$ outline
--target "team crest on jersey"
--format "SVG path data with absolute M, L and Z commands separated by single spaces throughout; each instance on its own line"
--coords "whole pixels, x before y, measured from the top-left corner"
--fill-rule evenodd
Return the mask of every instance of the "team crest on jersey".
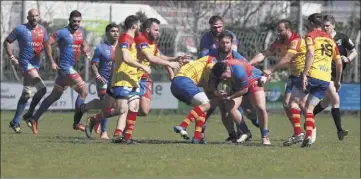
M 121 48 L 127 48 L 128 50 L 129 46 L 129 43 L 122 43 L 120 44 Z
M 150 46 L 146 43 L 140 43 L 139 45 L 140 49 L 144 49 L 149 47 Z

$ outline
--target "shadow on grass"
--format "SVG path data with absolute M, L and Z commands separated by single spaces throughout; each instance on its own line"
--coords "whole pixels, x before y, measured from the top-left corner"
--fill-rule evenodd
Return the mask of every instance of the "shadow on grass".
M 53 137 L 45 136 L 41 136 L 47 139 L 46 142 L 53 143 L 58 143 L 79 144 L 108 144 L 106 143 L 113 144 L 111 140 L 104 140 L 97 138 L 93 138 L 91 139 L 84 137 L 60 136 L 51 136 Z M 184 144 L 193 145 L 190 140 L 170 140 L 150 139 L 140 139 L 138 140 L 133 140 L 136 141 L 139 145 L 146 144 L 155 144 L 159 145 L 170 144 Z M 241 144 L 230 143 L 221 141 L 211 141 L 207 142 L 207 145 L 215 145 L 234 146 L 238 146 L 243 147 L 241 146 L 258 147 L 265 147 L 259 142 L 252 142 L 252 141 Z M 281 146 L 277 146 L 271 145 L 273 146 L 265 146 L 268 147 L 279 147 Z M 121 145 L 123 144 L 119 144 L 117 145 Z M 197 144 L 200 145 L 202 144 Z

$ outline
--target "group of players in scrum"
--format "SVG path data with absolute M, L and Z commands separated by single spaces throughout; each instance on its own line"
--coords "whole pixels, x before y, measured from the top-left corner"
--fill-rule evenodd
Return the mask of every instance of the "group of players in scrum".
M 119 36 L 119 27 L 115 24 L 108 24 L 105 30 L 107 39 L 96 47 L 92 60 L 92 70 L 96 78 L 99 98 L 86 103 L 87 92 L 83 80 L 74 68 L 80 53 L 90 58 L 85 32 L 80 27 L 81 13 L 75 10 L 70 13 L 68 26 L 58 30 L 48 38 L 46 29 L 38 23 L 40 16 L 37 10 L 33 9 L 28 12 L 28 23 L 17 26 L 4 41 L 4 46 L 13 64 L 19 66 L 24 75 L 24 90 L 19 100 L 14 119 L 10 122 L 10 126 L 16 133 L 20 133 L 20 117 L 31 95 L 31 87 L 35 86 L 37 91 L 33 97 L 28 112 L 22 117 L 34 134 L 38 133 L 39 118 L 54 102 L 60 98 L 64 90 L 69 86 L 79 94 L 76 101 L 73 128 L 75 130 L 85 131 L 87 137 L 91 137 L 93 129 L 104 139 L 109 139 L 106 129 L 108 117 L 119 116 L 112 141 L 116 143 L 135 144 L 132 135 L 137 117 L 148 115 L 150 107 L 151 93 L 150 63 L 166 66 L 171 79 L 171 92 L 179 100 L 194 107 L 184 120 L 173 129 L 184 138 L 189 139 L 186 128 L 194 120 L 196 125 L 192 143 L 206 144 L 205 133 L 207 120 L 218 105 L 222 121 L 230 136 L 225 140 L 237 143 L 244 143 L 253 137 L 243 118 L 243 113 L 256 126 L 260 128 L 263 145 L 271 145 L 268 133 L 268 116 L 263 85 L 273 72 L 282 67 L 287 66 L 292 70 L 287 86 L 284 104 L 285 110 L 294 130 L 294 134 L 283 143 L 287 146 L 301 142 L 303 147 L 309 146 L 316 140 L 316 130 L 313 116 L 328 106 L 330 100 L 332 104 L 332 115 L 335 121 L 339 141 L 343 139 L 349 132 L 342 128 L 339 109 L 339 98 L 337 92 L 340 88 L 342 69 L 357 55 L 352 43 L 347 36 L 334 31 L 335 19 L 331 16 L 323 16 L 317 13 L 310 15 L 308 19 L 309 32 L 304 39 L 291 30 L 291 21 L 281 20 L 277 25 L 278 39 L 266 50 L 258 54 L 248 62 L 237 50 L 238 43 L 234 33 L 223 29 L 223 19 L 219 16 L 212 16 L 209 21 L 211 30 L 202 36 L 200 47 L 201 51 L 199 59 L 192 61 L 189 56 L 168 57 L 162 54 L 157 47 L 156 40 L 159 35 L 159 20 L 150 17 L 141 25 L 139 19 L 133 15 L 127 17 L 124 22 L 125 32 Z M 34 115 L 34 109 L 46 93 L 46 88 L 38 72 L 40 55 L 44 47 L 52 68 L 57 74 L 53 91 L 43 101 Z M 252 66 L 280 50 L 280 59 L 276 65 L 262 71 Z M 86 127 L 80 122 L 83 114 L 91 109 L 100 109 L 100 113 L 88 117 Z M 57 42 L 60 50 L 60 56 L 57 63 L 53 60 L 51 46 Z M 19 60 L 12 54 L 11 45 L 15 40 L 19 41 L 20 51 Z M 302 131 L 300 123 L 301 110 L 305 118 L 305 135 Z M 230 91 L 221 88 L 223 83 L 229 84 Z M 340 39 L 342 44 L 336 43 L 332 37 Z M 203 87 L 203 93 L 198 87 Z M 351 52 L 347 57 L 347 51 Z

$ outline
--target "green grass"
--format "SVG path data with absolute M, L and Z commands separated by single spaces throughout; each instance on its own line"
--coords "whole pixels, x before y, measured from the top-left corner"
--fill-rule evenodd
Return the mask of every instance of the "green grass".
M 23 134 L 14 134 L 12 130 L 8 128 L 8 124 L 14 113 L 1 111 L 1 177 L 44 177 L 63 178 L 67 177 L 98 178 L 143 177 L 164 178 L 177 177 L 188 178 L 192 177 L 245 178 L 249 177 L 302 178 L 360 178 L 360 123 L 359 116 L 343 116 L 343 123 L 349 130 L 349 136 L 342 142 L 338 141 L 333 121 L 331 115 L 321 115 L 316 118 L 318 128 L 317 140 L 311 148 L 301 148 L 297 145 L 290 147 L 282 147 L 283 140 L 290 135 L 292 130 L 284 115 L 270 115 L 270 131 L 272 146 L 268 147 L 259 146 L 261 141 L 259 131 L 248 122 L 253 133 L 253 140 L 248 144 L 243 146 L 222 143 L 227 136 L 217 114 L 213 116 L 209 125 L 207 139 L 212 144 L 204 145 L 193 145 L 186 143 L 172 131 L 172 127 L 182 121 L 184 116 L 178 115 L 153 116 L 138 118 L 133 138 L 144 143 L 137 145 L 112 144 L 108 141 L 100 140 L 98 136 L 94 139 L 87 139 L 84 133 L 72 130 L 72 113 L 48 112 L 43 116 L 40 122 L 38 135 L 34 136 L 22 121 Z M 112 135 L 116 120 L 112 118 L 108 123 L 109 135 Z M 193 123 L 188 130 L 191 135 L 194 129 Z

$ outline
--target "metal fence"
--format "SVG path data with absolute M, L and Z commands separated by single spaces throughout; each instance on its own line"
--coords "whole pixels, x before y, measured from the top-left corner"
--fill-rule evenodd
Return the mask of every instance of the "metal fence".
M 199 45 L 194 43 L 194 35 L 181 31 L 175 31 L 170 28 L 163 28 L 161 31 L 161 36 L 158 42 L 159 49 L 164 54 L 168 56 L 174 56 L 187 53 L 193 55 L 196 59 L 198 52 Z M 248 30 L 236 31 L 236 33 L 239 43 L 238 51 L 249 60 L 255 55 L 268 47 L 276 37 L 276 35 L 273 31 L 259 32 Z M 344 72 L 344 81 L 348 83 L 360 83 L 360 78 L 359 74 L 360 66 L 360 57 L 361 51 L 359 43 L 360 43 L 360 30 L 356 36 L 351 37 L 355 44 L 356 48 L 359 52 L 357 57 L 348 66 Z M 3 59 L 1 62 L 1 81 L 22 81 L 22 76 L 18 70 L 11 65 L 10 61 L 6 55 L 3 53 Z M 41 57 L 40 73 L 44 80 L 54 80 L 56 75 L 51 69 L 49 62 L 44 52 Z M 83 78 L 87 80 L 92 78 L 92 74 L 89 73 L 89 64 L 82 55 L 76 67 L 76 68 Z M 155 81 L 167 81 L 169 80 L 167 72 L 163 66 L 153 65 L 153 72 L 152 76 Z M 278 72 L 273 74 L 272 81 L 284 81 L 288 75 L 288 69 L 282 69 Z M 258 68 L 265 68 L 275 64 L 279 56 L 269 56 Z M 90 49 L 94 50 L 97 43 L 101 41 L 101 38 L 90 34 Z M 59 51 L 56 47 L 53 49 L 55 60 L 57 60 L 59 55 Z M 18 54 L 19 49 L 16 42 L 14 45 L 14 54 Z M 198 34 L 195 38 L 200 38 L 202 34 Z M 0 50 L 4 51 L 3 46 Z

